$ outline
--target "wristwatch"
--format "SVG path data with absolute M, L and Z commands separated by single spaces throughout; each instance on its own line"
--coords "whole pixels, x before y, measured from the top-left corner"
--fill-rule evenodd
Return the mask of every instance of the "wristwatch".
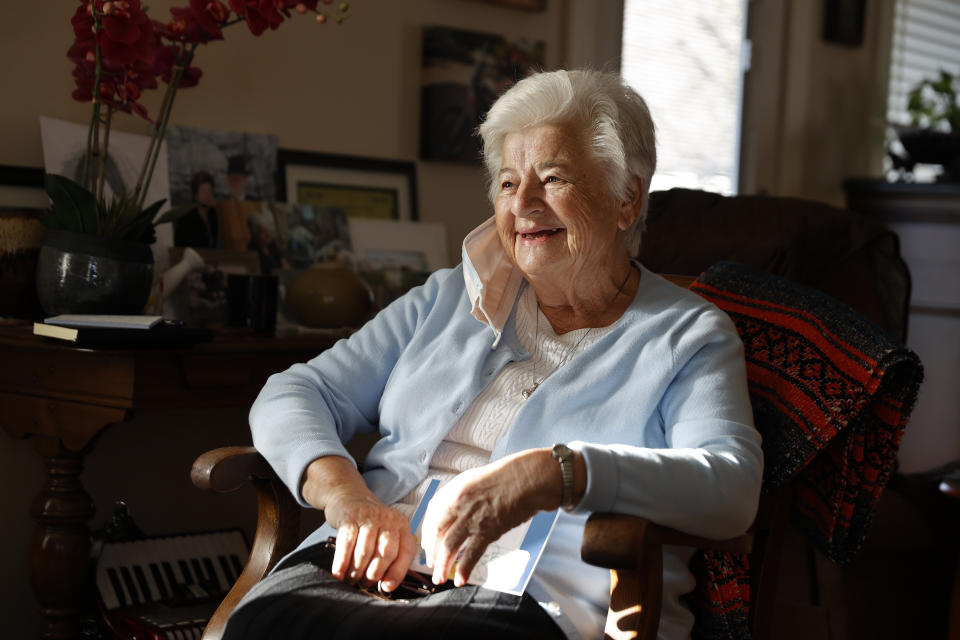
M 552 457 L 558 461 L 560 465 L 562 485 L 561 507 L 568 511 L 574 509 L 576 505 L 575 501 L 574 464 L 574 451 L 564 444 L 559 443 L 554 445 L 551 451 Z

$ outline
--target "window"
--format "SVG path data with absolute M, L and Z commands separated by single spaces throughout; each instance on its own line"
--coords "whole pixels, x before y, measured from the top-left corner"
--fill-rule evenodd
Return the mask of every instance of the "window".
M 651 185 L 652 190 L 686 187 L 731 194 L 737 192 L 742 84 L 745 55 L 745 0 L 624 0 L 621 74 L 647 101 L 657 127 L 658 166 Z
M 936 77 L 941 69 L 956 75 L 960 73 L 960 0 L 897 0 L 894 17 L 887 108 L 888 122 L 900 124 L 909 124 L 910 118 L 906 110 L 908 92 L 924 79 Z

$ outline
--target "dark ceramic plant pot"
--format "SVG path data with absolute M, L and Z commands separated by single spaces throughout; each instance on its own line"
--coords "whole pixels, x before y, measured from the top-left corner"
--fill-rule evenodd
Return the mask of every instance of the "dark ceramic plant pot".
M 37 295 L 45 313 L 51 315 L 70 313 L 118 314 L 141 314 L 150 295 L 153 279 L 153 256 L 149 245 L 67 231 L 50 229 L 47 234 L 38 259 L 36 279 Z
M 897 131 L 900 141 L 907 153 L 911 162 L 918 163 L 942 165 L 944 173 L 941 180 L 949 182 L 960 182 L 960 133 L 936 131 L 914 128 L 899 128 Z

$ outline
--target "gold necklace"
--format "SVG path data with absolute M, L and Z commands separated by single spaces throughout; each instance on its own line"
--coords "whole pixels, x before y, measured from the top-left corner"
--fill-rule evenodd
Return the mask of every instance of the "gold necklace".
M 558 365 L 546 375 L 534 381 L 533 385 L 521 390 L 521 395 L 526 401 L 547 378 L 561 368 L 576 351 L 590 333 L 592 333 L 595 327 L 590 327 L 576 343 L 571 349 L 566 352 Z M 604 310 L 604 314 L 608 311 L 619 296 L 633 272 L 632 264 L 626 276 L 622 282 L 613 298 Z M 537 301 L 536 309 L 535 344 L 539 345 L 539 321 L 540 311 L 539 302 Z

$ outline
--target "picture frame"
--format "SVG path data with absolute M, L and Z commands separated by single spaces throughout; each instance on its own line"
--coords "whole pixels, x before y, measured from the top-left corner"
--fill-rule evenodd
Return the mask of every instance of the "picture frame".
M 169 179 L 171 204 L 175 206 L 201 199 L 196 190 L 200 180 L 208 181 L 212 189 L 211 198 L 216 201 L 230 198 L 255 201 L 275 201 L 277 137 L 273 135 L 170 124 L 165 136 L 168 152 Z
M 277 199 L 288 203 L 307 204 L 320 208 L 327 207 L 341 209 L 349 217 L 358 217 L 414 221 L 419 219 L 415 163 L 407 161 L 321 153 L 297 150 L 279 149 L 277 155 Z
M 418 255 L 417 263 L 420 268 L 430 272 L 450 266 L 447 254 L 447 244 L 446 227 L 438 223 L 390 221 L 357 218 L 348 220 L 350 237 L 353 253 L 360 263 L 366 262 L 375 267 L 386 266 L 377 264 L 378 260 L 400 265 L 405 262 L 404 256 Z
M 850 47 L 859 47 L 863 42 L 865 23 L 866 0 L 825 0 L 823 19 L 823 37 L 825 41 Z
M 420 121 L 419 158 L 426 161 L 447 161 L 473 165 L 480 164 L 482 157 L 481 141 L 475 132 L 497 98 L 520 79 L 537 69 L 544 68 L 546 59 L 546 42 L 536 39 L 507 37 L 503 35 L 458 28 L 425 25 L 421 32 Z
M 40 168 L 11 165 L 0 165 L 0 206 L 39 209 L 48 209 L 49 201 L 43 186 L 44 169 Z
M 27 167 L 0 165 L 0 238 L 4 239 L 4 246 L 0 262 L 0 324 L 18 323 L 18 319 L 37 318 L 42 317 L 42 309 L 36 294 L 35 275 L 40 251 L 47 231 L 41 221 L 48 211 L 49 205 L 46 193 L 43 189 L 43 170 Z
M 353 255 L 360 274 L 372 289 L 377 308 L 382 308 L 411 288 L 424 283 L 432 272 L 449 266 L 446 242 L 446 226 L 436 223 L 350 218 L 348 222 Z

